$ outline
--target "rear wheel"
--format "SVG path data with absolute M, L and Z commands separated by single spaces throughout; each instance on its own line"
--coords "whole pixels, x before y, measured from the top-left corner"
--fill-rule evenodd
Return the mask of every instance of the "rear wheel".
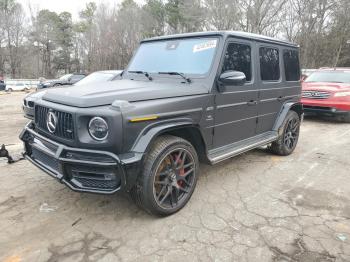
M 300 119 L 298 114 L 294 111 L 289 111 L 283 124 L 282 127 L 283 130 L 281 135 L 277 141 L 273 142 L 270 148 L 273 153 L 284 156 L 291 154 L 294 150 L 297 144 L 299 136 L 300 128 Z
M 163 136 L 156 140 L 146 158 L 143 172 L 139 179 L 137 186 L 131 192 L 132 196 L 138 205 L 150 213 L 161 216 L 165 216 L 170 215 L 178 211 L 185 206 L 191 197 L 196 185 L 197 180 L 199 163 L 196 151 L 190 143 L 184 139 L 172 136 Z
M 12 91 L 13 93 L 13 89 L 12 88 L 8 88 L 7 91 L 11 93 Z

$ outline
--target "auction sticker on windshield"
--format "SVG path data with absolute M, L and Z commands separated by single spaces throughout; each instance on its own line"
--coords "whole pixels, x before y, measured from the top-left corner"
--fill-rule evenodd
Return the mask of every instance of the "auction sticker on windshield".
M 207 41 L 203 43 L 197 44 L 193 46 L 193 53 L 199 52 L 210 49 L 215 48 L 216 48 L 217 44 L 217 40 L 211 40 Z

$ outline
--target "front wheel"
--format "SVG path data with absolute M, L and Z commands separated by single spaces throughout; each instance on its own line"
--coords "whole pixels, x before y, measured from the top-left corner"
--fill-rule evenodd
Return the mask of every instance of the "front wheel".
M 300 118 L 298 114 L 294 111 L 289 111 L 285 119 L 281 128 L 282 128 L 282 133 L 277 141 L 273 142 L 270 148 L 272 152 L 278 155 L 285 156 L 290 155 L 294 150 L 297 144 L 299 136 L 300 128 Z
M 199 163 L 197 153 L 191 144 L 184 139 L 172 136 L 162 136 L 155 141 L 145 160 L 144 170 L 139 179 L 136 187 L 132 190 L 131 194 L 138 205 L 147 211 L 155 215 L 164 216 L 170 215 L 178 211 L 185 206 L 191 197 L 196 185 L 198 173 Z

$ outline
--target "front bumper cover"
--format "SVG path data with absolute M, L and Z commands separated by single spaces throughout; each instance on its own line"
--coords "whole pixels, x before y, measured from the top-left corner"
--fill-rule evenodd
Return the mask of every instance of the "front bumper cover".
M 73 148 L 60 144 L 45 137 L 36 132 L 33 128 L 31 121 L 24 129 L 20 135 L 20 139 L 24 142 L 25 150 L 24 154 L 25 158 L 48 174 L 66 185 L 72 190 L 80 192 L 86 192 L 104 194 L 112 194 L 122 189 L 127 189 L 131 187 L 136 178 L 142 156 L 131 155 L 128 159 L 121 160 L 118 156 L 110 152 L 77 148 Z M 126 173 L 130 170 L 134 171 L 127 180 Z

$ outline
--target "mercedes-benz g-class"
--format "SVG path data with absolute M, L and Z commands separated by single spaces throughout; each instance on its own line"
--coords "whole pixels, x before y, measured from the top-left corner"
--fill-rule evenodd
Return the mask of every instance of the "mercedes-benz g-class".
M 28 160 L 75 191 L 111 194 L 120 190 L 130 193 L 135 201 L 145 210 L 158 215 L 169 215 L 181 209 L 189 200 L 196 186 L 200 162 L 214 164 L 255 148 L 267 145 L 273 153 L 280 155 L 290 155 L 296 147 L 303 110 L 300 101 L 301 94 L 298 46 L 287 42 L 263 36 L 241 32 L 202 32 L 152 38 L 143 41 L 120 79 L 110 82 L 50 90 L 35 102 L 35 117 L 20 134 L 25 146 L 25 155 Z

